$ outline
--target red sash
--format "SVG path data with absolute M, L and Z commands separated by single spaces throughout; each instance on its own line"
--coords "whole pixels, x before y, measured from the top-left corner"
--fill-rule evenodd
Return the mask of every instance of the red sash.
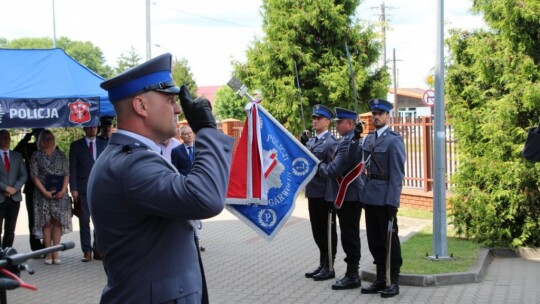
M 339 176 L 341 177 L 336 178 L 337 181 L 339 185 L 339 188 L 337 196 L 335 200 L 334 204 L 337 209 L 340 209 L 343 203 L 348 186 L 360 175 L 362 171 L 364 166 L 364 162 L 361 162 L 358 164 L 343 177 Z

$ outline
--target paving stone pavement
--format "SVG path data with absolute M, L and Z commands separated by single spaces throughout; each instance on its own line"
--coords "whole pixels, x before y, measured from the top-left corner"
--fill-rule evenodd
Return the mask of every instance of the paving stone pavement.
M 361 295 L 359 289 L 340 291 L 331 291 L 332 280 L 319 282 L 304 278 L 304 274 L 315 266 L 318 259 L 310 228 L 306 200 L 299 196 L 292 216 L 273 241 L 267 242 L 227 211 L 212 219 L 203 221 L 201 245 L 207 249 L 202 253 L 210 295 L 210 302 L 214 304 L 227 303 L 251 304 L 258 303 L 400 303 L 540 303 L 540 259 L 508 258 L 496 258 L 488 268 L 483 282 L 444 286 L 424 287 L 401 286 L 400 295 L 394 298 L 383 299 L 378 295 Z M 74 231 L 63 236 L 63 241 L 75 241 L 76 248 L 61 253 L 62 265 L 44 265 L 43 259 L 29 260 L 28 264 L 36 271 L 34 275 L 22 274 L 22 280 L 38 286 L 37 292 L 20 289 L 7 292 L 8 303 L 48 304 L 71 303 L 77 304 L 98 303 L 106 278 L 100 261 L 81 262 L 82 253 L 79 244 L 78 221 L 74 217 L 73 222 Z M 14 247 L 20 252 L 29 252 L 26 211 L 22 203 Z M 422 228 L 429 221 L 399 217 L 400 237 L 405 238 Z M 372 259 L 367 248 L 363 219 L 361 221 L 362 255 L 360 270 L 372 269 Z M 337 279 L 342 277 L 345 271 L 344 254 L 339 243 L 335 267 Z

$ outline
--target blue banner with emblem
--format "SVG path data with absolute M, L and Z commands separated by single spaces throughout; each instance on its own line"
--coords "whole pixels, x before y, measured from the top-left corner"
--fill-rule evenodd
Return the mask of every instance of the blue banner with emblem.
M 257 107 L 258 117 L 258 124 L 254 124 L 260 128 L 260 141 L 262 149 L 261 156 L 257 153 L 252 153 L 252 157 L 262 157 L 262 168 L 267 194 L 267 205 L 247 205 L 227 204 L 226 208 L 267 240 L 272 240 L 287 221 L 294 209 L 295 200 L 300 192 L 312 178 L 316 172 L 317 164 L 319 160 L 314 156 L 258 103 L 252 103 L 252 107 Z M 258 132 L 249 132 L 254 135 Z
M 89 98 L 62 98 L 20 99 L 0 98 L 0 128 L 38 128 L 61 127 L 98 126 L 99 123 L 100 109 L 100 97 L 91 97 Z

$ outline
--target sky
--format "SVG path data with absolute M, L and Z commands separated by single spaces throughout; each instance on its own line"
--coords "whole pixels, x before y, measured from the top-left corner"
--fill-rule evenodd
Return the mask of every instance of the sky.
M 198 86 L 225 85 L 231 76 L 231 60 L 245 61 L 245 51 L 256 37 L 263 37 L 261 10 L 262 0 L 151 0 L 151 58 L 169 51 L 178 59 L 186 58 Z M 116 66 L 117 58 L 123 53 L 128 53 L 132 46 L 142 59 L 146 61 L 146 0 L 0 0 L 0 36 L 9 40 L 26 37 L 36 38 L 41 37 L 67 37 L 72 40 L 89 41 L 102 50 L 109 65 Z M 391 29 L 387 31 L 387 59 L 391 59 L 394 47 L 396 52 L 399 88 L 427 88 L 424 79 L 435 65 L 437 0 L 385 0 L 387 20 Z M 469 13 L 473 0 L 446 0 L 445 5 L 445 30 L 456 27 L 470 29 L 485 26 L 480 16 L 475 16 Z M 356 18 L 365 23 L 376 23 L 380 16 L 382 0 L 364 0 L 358 8 Z

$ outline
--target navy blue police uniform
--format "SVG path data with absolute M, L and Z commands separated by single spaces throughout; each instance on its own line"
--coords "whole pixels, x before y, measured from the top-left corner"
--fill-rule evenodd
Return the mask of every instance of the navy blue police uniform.
M 402 261 L 400 245 L 398 234 L 398 222 L 395 216 L 399 207 L 404 175 L 404 166 L 406 158 L 404 143 L 402 137 L 397 133 L 389 129 L 387 124 L 374 132 L 369 133 L 362 144 L 364 159 L 367 160 L 365 174 L 361 175 L 364 182 L 364 188 L 362 194 L 362 201 L 364 205 L 366 220 L 366 229 L 369 249 L 376 265 L 377 279 L 368 287 L 362 289 L 362 293 L 376 293 L 381 291 L 381 297 L 392 297 L 399 293 L 398 279 Z M 391 285 L 386 287 L 386 251 L 388 223 L 394 217 L 393 224 L 391 246 L 390 277 Z M 369 101 L 370 109 L 373 113 L 381 113 L 386 116 L 394 105 L 384 99 L 373 99 Z
M 215 122 L 207 110 L 204 114 L 213 127 L 205 126 L 195 129 L 197 136 L 196 148 L 198 152 L 195 157 L 192 171 L 186 176 L 179 174 L 175 167 L 160 155 L 158 145 L 147 137 L 121 129 L 122 117 L 118 116 L 119 130 L 112 135 L 105 150 L 97 160 L 89 177 L 88 192 L 91 213 L 107 276 L 107 282 L 102 294 L 101 303 L 209 303 L 200 255 L 195 241 L 194 220 L 209 218 L 223 211 L 228 181 L 233 142 L 232 138 L 221 133 L 215 127 Z M 192 115 L 200 114 L 200 105 L 209 110 L 208 100 L 190 108 L 186 105 L 196 105 L 198 100 L 192 101 L 185 86 L 180 89 L 174 85 L 171 75 L 171 54 L 166 53 L 100 84 L 108 93 L 112 103 L 132 102 L 129 98 L 145 92 L 156 91 L 168 94 L 179 94 L 188 122 L 193 126 Z
M 319 266 L 314 270 L 305 274 L 306 278 L 313 278 L 318 281 L 334 278 L 336 274 L 329 268 L 328 250 L 328 216 L 332 217 L 331 231 L 332 249 L 332 260 L 334 260 L 337 250 L 336 215 L 332 206 L 333 202 L 326 201 L 326 192 L 329 183 L 336 183 L 335 179 L 330 179 L 315 175 L 305 188 L 305 195 L 308 200 L 308 208 L 312 232 L 314 240 L 319 250 Z M 328 163 L 332 161 L 332 157 L 338 142 L 335 138 L 327 129 L 325 132 L 309 139 L 306 145 L 313 155 L 323 162 Z M 313 118 L 319 117 L 331 120 L 334 116 L 333 111 L 327 107 L 322 105 L 314 105 L 312 115 Z
M 361 178 L 356 178 L 348 187 L 341 208 L 336 210 L 340 225 L 341 239 L 342 246 L 346 256 L 344 260 L 347 265 L 347 270 L 344 278 L 332 285 L 332 289 L 347 289 L 360 287 L 360 281 L 358 270 L 361 255 L 360 238 L 360 220 L 362 208 L 360 196 L 363 185 Z M 333 179 L 343 177 L 356 165 L 348 161 L 349 146 L 354 134 L 354 126 L 339 140 L 336 150 L 333 154 L 331 162 L 319 164 L 318 174 L 322 177 Z M 356 121 L 358 115 L 353 111 L 337 107 L 335 109 L 336 116 L 335 120 L 348 119 Z M 326 194 L 326 201 L 335 202 L 340 186 L 336 183 L 331 183 L 327 189 Z

